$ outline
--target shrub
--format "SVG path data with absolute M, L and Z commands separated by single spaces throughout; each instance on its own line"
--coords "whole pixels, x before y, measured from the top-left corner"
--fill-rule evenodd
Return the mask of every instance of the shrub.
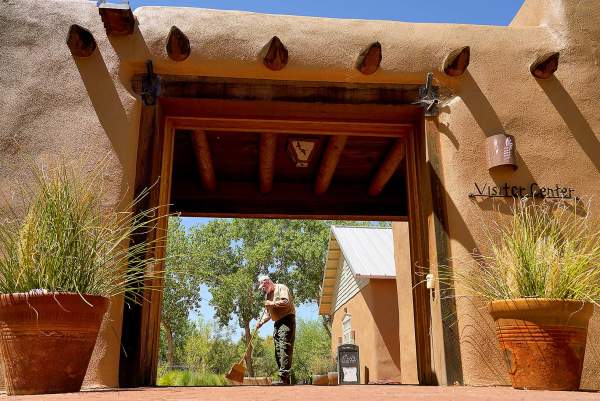
M 461 284 L 470 295 L 480 296 L 488 300 L 496 300 L 522 298 L 544 298 L 585 301 L 597 304 L 600 300 L 600 230 L 591 222 L 588 214 L 583 214 L 577 208 L 564 205 L 530 201 L 524 199 L 515 204 L 511 218 L 508 224 L 497 223 L 487 230 L 490 251 L 488 256 L 473 255 L 478 265 L 475 272 L 457 268 L 454 273 L 454 280 Z M 440 279 L 452 280 L 450 271 L 447 276 Z
M 102 207 L 102 192 L 97 177 L 84 177 L 63 166 L 51 174 L 40 171 L 37 175 L 37 187 L 24 200 L 27 206 L 25 217 L 21 219 L 14 210 L 0 226 L 0 293 L 28 292 L 34 290 L 45 290 L 49 292 L 71 292 L 90 295 L 113 296 L 125 293 L 126 289 L 134 285 L 141 285 L 146 277 L 145 265 L 153 261 L 145 259 L 148 249 L 154 246 L 154 242 L 142 242 L 128 246 L 131 235 L 139 230 L 145 230 L 156 221 L 156 217 L 151 217 L 157 210 L 152 210 L 136 214 L 129 212 L 115 212 Z M 128 274 L 119 274 L 125 263 L 128 267 Z

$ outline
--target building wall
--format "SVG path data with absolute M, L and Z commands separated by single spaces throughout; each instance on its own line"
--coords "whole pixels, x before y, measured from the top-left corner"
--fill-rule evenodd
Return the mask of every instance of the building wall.
M 336 285 L 334 290 L 335 298 L 335 302 L 333 302 L 333 311 L 336 311 L 368 284 L 369 280 L 364 278 L 356 278 L 344 257 L 340 261 L 341 266 L 338 269 L 338 276 L 336 280 Z
M 389 279 L 372 279 L 364 288 L 332 315 L 332 352 L 337 355 L 338 338 L 343 337 L 342 322 L 346 312 L 352 316 L 352 329 L 355 333 L 355 344 L 359 346 L 361 383 L 365 384 L 369 382 L 384 381 L 401 382 L 400 365 L 400 348 L 398 334 L 398 313 L 397 296 L 395 280 Z
M 107 39 L 94 2 L 80 0 L 5 1 L 0 9 L 0 174 L 0 189 L 11 196 L 21 184 L 32 181 L 27 167 L 32 161 L 52 163 L 61 158 L 81 162 L 85 169 L 93 170 L 99 160 L 108 159 L 105 177 L 107 207 L 122 209 L 129 199 L 134 175 L 140 104 L 130 91 L 131 74 L 144 71 L 144 60 L 153 59 L 156 73 L 246 78 L 348 82 L 423 83 L 426 72 L 434 71 L 437 84 L 453 90 L 456 96 L 442 107 L 439 124 L 439 152 L 440 167 L 432 171 L 441 181 L 447 213 L 448 256 L 453 266 L 471 264 L 470 251 L 484 247 L 482 224 L 496 220 L 498 202 L 470 200 L 466 194 L 474 190 L 474 183 L 529 185 L 532 181 L 548 185 L 559 184 L 574 187 L 578 194 L 593 198 L 592 215 L 598 215 L 600 192 L 600 118 L 596 99 L 600 98 L 600 10 L 596 0 L 527 0 L 510 27 L 341 20 L 181 8 L 139 8 L 135 13 L 139 25 L 132 36 Z M 456 344 L 446 362 L 462 372 L 462 383 L 471 385 L 507 384 L 507 377 L 495 343 L 493 326 L 481 302 L 461 296 L 457 303 Z M 112 386 L 117 385 L 121 312 L 120 300 L 115 300 L 103 326 L 86 383 Z M 515 136 L 519 168 L 509 172 L 488 172 L 484 148 L 486 136 L 505 131 Z M 588 340 L 583 387 L 600 389 L 600 314 L 596 311 Z M 88 59 L 73 59 L 65 44 L 65 35 L 73 22 L 92 30 L 100 48 Z M 289 49 L 289 64 L 281 71 L 266 70 L 258 56 L 273 35 L 277 35 Z M 439 70 L 448 52 L 466 44 L 471 47 L 471 63 L 467 73 L 458 79 L 444 76 Z M 175 23 L 191 40 L 192 55 L 180 64 L 167 59 L 165 43 L 170 27 Z M 542 83 L 529 74 L 530 63 L 542 52 L 561 51 L 560 67 L 554 78 Z M 383 57 L 380 69 L 373 75 L 362 75 L 354 67 L 358 54 L 373 41 L 382 43 Z
M 0 5 L 0 84 L 0 192 L 17 208 L 20 187 L 33 184 L 32 165 L 51 166 L 61 161 L 80 166 L 85 172 L 98 171 L 101 165 L 105 192 L 105 207 L 122 210 L 130 202 L 135 170 L 139 105 L 120 80 L 119 58 L 112 44 L 107 38 L 94 1 L 9 1 Z M 85 382 L 85 386 L 118 386 L 119 353 L 123 300 L 115 297 L 104 320 Z M 99 49 L 88 59 L 74 59 L 65 43 L 68 30 L 72 23 L 80 24 L 94 33 Z

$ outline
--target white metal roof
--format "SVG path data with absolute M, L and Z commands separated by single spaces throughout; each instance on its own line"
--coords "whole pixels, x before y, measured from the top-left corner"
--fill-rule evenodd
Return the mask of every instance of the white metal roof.
M 319 302 L 319 314 L 330 314 L 332 305 L 335 298 L 336 279 L 341 260 L 345 259 L 348 264 L 353 275 L 358 279 L 395 279 L 395 268 L 392 230 L 388 228 L 350 227 L 342 227 L 332 226 L 328 247 L 327 259 L 325 265 L 322 287 L 322 291 Z
M 332 231 L 341 249 L 343 256 L 356 276 L 368 278 L 396 278 L 393 248 L 392 228 L 349 227 L 343 227 L 333 226 Z

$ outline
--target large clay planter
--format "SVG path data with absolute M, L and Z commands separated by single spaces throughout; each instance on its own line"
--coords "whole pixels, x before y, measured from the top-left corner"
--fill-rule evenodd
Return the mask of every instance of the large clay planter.
M 79 294 L 53 294 L 35 295 L 20 293 L 14 294 L 0 295 L 0 349 L 5 372 L 7 394 L 12 395 L 75 392 L 80 390 L 98 334 L 101 322 L 109 304 L 109 298 L 85 295 L 88 305 Z
M 579 389 L 585 351 L 588 323 L 593 311 L 593 305 L 587 302 L 544 299 L 517 299 L 490 302 L 489 310 L 497 325 L 497 334 L 500 346 L 505 358 L 511 379 L 513 388 L 574 391 Z

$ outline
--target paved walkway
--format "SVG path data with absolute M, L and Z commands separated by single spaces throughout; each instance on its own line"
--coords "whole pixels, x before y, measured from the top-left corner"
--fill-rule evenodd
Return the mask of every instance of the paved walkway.
M 377 385 L 323 387 L 306 385 L 290 387 L 231 387 L 213 388 L 209 387 L 199 388 L 145 388 L 126 390 L 108 390 L 86 391 L 78 393 L 36 396 L 20 396 L 8 397 L 4 395 L 0 396 L 0 400 L 15 401 L 27 400 L 38 401 L 70 401 L 74 400 L 97 401 L 239 401 L 377 401 L 511 401 L 574 401 L 600 400 L 600 393 L 582 392 L 556 392 L 515 390 L 503 387 L 432 387 Z

